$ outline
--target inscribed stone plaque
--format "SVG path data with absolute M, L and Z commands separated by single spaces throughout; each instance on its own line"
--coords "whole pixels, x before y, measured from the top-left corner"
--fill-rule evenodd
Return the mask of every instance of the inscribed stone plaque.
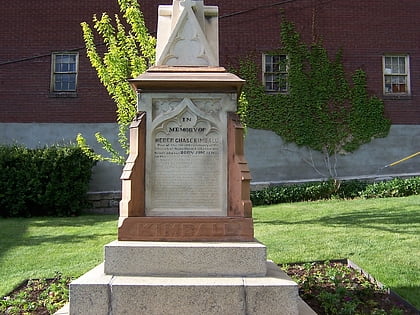
M 195 94 L 188 97 L 178 98 L 174 97 L 164 98 L 151 98 L 150 102 L 152 106 L 152 122 L 148 129 L 148 145 L 146 164 L 146 215 L 151 216 L 226 216 L 227 208 L 227 141 L 226 110 L 231 109 L 232 101 L 231 97 L 221 96 L 209 98 L 204 95 Z

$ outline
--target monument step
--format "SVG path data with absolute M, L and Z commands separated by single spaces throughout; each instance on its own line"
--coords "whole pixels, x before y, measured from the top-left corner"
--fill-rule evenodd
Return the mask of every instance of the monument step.
M 113 241 L 105 246 L 105 274 L 113 275 L 156 276 L 199 276 L 203 277 L 216 276 L 265 276 L 267 271 L 266 266 L 266 247 L 257 241 L 251 242 L 169 242 Z
M 205 314 L 230 314 L 277 314 L 298 315 L 300 301 L 297 284 L 293 281 L 272 262 L 267 262 L 267 275 L 263 277 L 161 277 L 139 276 L 115 276 L 105 275 L 103 263 L 70 284 L 70 315 L 129 314 Z

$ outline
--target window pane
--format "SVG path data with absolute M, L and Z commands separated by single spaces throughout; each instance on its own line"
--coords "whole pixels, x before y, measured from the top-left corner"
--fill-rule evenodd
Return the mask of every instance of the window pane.
M 57 74 L 55 75 L 54 86 L 54 90 L 57 91 L 75 91 L 76 87 L 76 74 Z
M 406 85 L 404 84 L 400 84 L 399 87 L 399 92 L 402 93 L 406 93 Z
M 68 55 L 57 55 L 55 56 L 55 60 L 54 71 L 57 72 L 75 72 L 76 70 L 76 61 L 77 56 L 74 54 L 70 54 Z
M 287 92 L 287 55 L 265 55 L 264 59 L 265 63 L 263 69 L 265 70 L 264 73 L 265 90 L 272 92 Z
M 285 61 L 283 60 L 282 60 L 279 65 L 279 71 L 281 72 L 285 72 L 287 71 L 287 67 L 285 66 L 287 66 Z
M 68 72 L 69 70 L 69 65 L 65 63 L 64 63 L 60 65 L 61 67 L 61 71 L 59 72 Z
M 285 74 L 281 74 L 278 79 L 279 85 L 279 90 L 283 92 L 287 91 L 287 75 Z
M 402 84 L 406 84 L 406 77 L 404 76 L 399 76 L 398 79 L 399 79 L 399 83 Z
M 385 57 L 385 68 L 387 69 L 391 69 L 391 58 L 389 57 Z
M 406 73 L 405 60 L 405 58 L 404 57 L 400 57 L 399 60 L 399 71 L 401 72 L 398 72 L 402 74 Z
M 75 83 L 74 81 L 70 81 L 68 85 L 68 90 L 71 91 L 75 91 L 76 87 Z
M 399 72 L 399 70 L 398 57 L 392 57 L 392 63 L 391 67 L 393 75 L 394 74 L 398 74 Z
M 274 56 L 272 56 L 272 62 L 276 64 L 279 63 L 280 60 L 280 56 L 276 55 Z
M 62 63 L 63 61 L 62 62 L 63 56 L 64 55 L 56 55 L 55 61 L 57 62 L 55 63 Z

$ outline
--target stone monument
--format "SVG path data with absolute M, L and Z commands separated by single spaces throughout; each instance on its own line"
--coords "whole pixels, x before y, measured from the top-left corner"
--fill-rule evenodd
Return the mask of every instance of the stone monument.
M 236 114 L 237 102 L 244 81 L 218 65 L 218 7 L 204 5 L 202 0 L 173 0 L 173 5 L 160 5 L 159 10 L 156 64 L 145 73 L 130 81 L 138 94 L 138 114 L 130 127 L 130 153 L 122 174 L 122 193 L 117 240 L 105 246 L 105 259 L 103 263 L 70 284 L 70 314 L 230 314 L 300 314 L 297 284 L 292 281 L 271 262 L 266 262 L 266 247 L 254 239 L 251 205 L 249 198 L 250 175 L 243 153 L 243 129 Z
M 152 67 L 144 74 L 130 81 L 138 93 L 139 116 L 130 129 L 130 154 L 122 176 L 123 187 L 118 236 L 119 240 L 152 241 L 211 241 L 215 240 L 230 241 L 253 241 L 253 230 L 249 192 L 250 174 L 243 156 L 242 128 L 236 115 L 237 99 L 244 81 L 218 65 L 218 7 L 204 6 L 203 1 L 185 1 L 175 0 L 171 6 L 163 5 L 159 8 L 156 66 Z

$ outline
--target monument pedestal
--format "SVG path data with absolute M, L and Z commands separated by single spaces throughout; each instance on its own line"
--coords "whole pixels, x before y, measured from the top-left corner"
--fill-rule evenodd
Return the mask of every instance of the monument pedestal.
M 266 260 L 266 247 L 257 242 L 129 242 L 115 241 L 105 246 L 105 259 L 103 263 L 70 284 L 70 314 L 96 315 L 103 314 L 201 314 L 288 314 L 316 314 L 302 311 L 306 306 L 299 298 L 297 284 L 293 281 L 273 263 Z

